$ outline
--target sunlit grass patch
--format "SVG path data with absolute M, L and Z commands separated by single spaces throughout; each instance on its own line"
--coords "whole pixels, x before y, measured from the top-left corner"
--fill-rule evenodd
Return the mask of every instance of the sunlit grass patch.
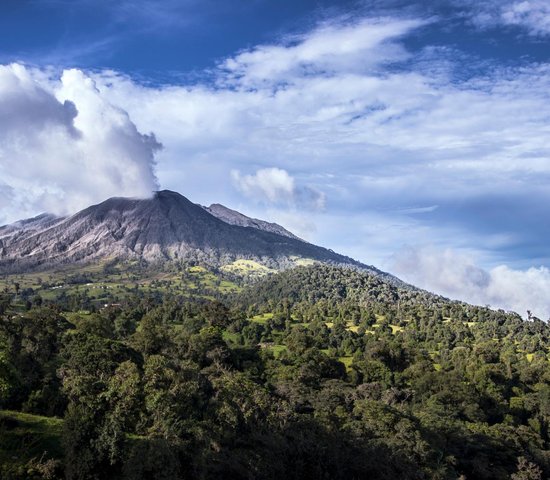
M 263 314 L 257 315 L 251 318 L 250 320 L 257 323 L 266 324 L 268 320 L 272 319 L 274 315 L 274 313 L 272 313 L 268 312 Z
M 338 357 L 338 360 L 345 365 L 346 369 L 346 371 L 350 371 L 351 370 L 351 366 L 353 362 L 353 357 L 349 356 L 341 356 L 343 357 Z
M 238 259 L 231 263 L 223 266 L 219 269 L 223 272 L 244 277 L 262 277 L 276 271 L 257 262 L 252 260 Z
M 274 355 L 276 358 L 280 356 L 283 352 L 287 351 L 287 347 L 284 345 L 272 345 L 268 347 L 268 348 Z

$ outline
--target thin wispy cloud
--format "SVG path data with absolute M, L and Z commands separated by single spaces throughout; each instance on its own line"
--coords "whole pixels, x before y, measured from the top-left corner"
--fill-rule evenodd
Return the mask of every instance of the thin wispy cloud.
M 465 17 L 470 18 L 475 25 L 482 28 L 495 28 L 499 26 L 517 27 L 524 30 L 528 35 L 535 36 L 546 36 L 550 35 L 550 4 L 545 0 L 488 0 L 477 2 L 470 0 L 451 0 L 455 5 L 462 9 L 462 13 Z
M 382 64 L 386 64 L 405 59 L 409 56 L 405 49 L 394 40 L 425 23 L 419 20 L 392 20 L 382 18 L 340 23 L 336 22 L 324 23 L 308 34 L 294 36 L 287 39 L 282 45 L 263 45 L 240 53 L 234 57 L 225 60 L 220 66 L 228 75 L 222 79 L 237 87 L 261 88 L 280 84 L 284 87 L 294 80 L 307 77 L 327 77 L 346 74 L 358 74 L 367 72 Z
M 152 41 L 165 41 L 172 35 L 201 24 L 208 16 L 205 2 L 200 3 L 195 0 L 120 0 L 115 2 L 108 0 L 36 0 L 28 3 L 45 17 L 54 19 L 48 33 L 51 40 L 30 49 L 23 47 L 6 58 L 7 63 L 19 61 L 29 64 L 45 66 L 102 68 L 111 64 L 114 58 L 134 58 L 133 46 L 139 44 L 144 52 Z M 67 20 L 53 27 L 60 11 L 66 11 Z M 32 36 L 33 32 L 29 31 L 27 36 Z M 0 48 L 0 61 L 2 57 Z
M 99 10 L 104 12 L 106 22 L 111 22 L 119 24 L 128 24 L 148 31 L 157 30 L 158 35 L 164 33 L 161 27 L 168 28 L 174 28 L 186 25 L 193 16 L 192 12 L 199 2 L 195 0 L 165 0 L 161 1 L 149 0 L 119 0 L 115 2 L 108 0 L 34 0 L 36 6 L 54 8 L 66 8 L 76 14 L 89 9 Z

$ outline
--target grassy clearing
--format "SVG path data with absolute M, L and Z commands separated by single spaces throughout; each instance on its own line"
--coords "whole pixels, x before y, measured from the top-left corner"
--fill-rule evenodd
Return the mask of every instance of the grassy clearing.
M 274 355 L 276 358 L 280 356 L 283 352 L 287 351 L 287 347 L 284 345 L 271 345 L 267 347 Z
M 64 456 L 61 444 L 62 424 L 62 419 L 33 415 L 19 412 L 0 410 L 0 478 L 3 474 L 19 472 L 24 474 L 29 463 L 34 459 L 44 462 L 50 459 L 60 459 Z
M 221 267 L 220 270 L 224 272 L 247 277 L 260 277 L 276 271 L 269 268 L 255 261 L 242 259 L 238 259 L 230 264 Z
M 272 319 L 274 315 L 274 313 L 265 313 L 263 314 L 257 315 L 249 319 L 251 320 L 251 321 L 262 324 L 266 324 L 268 320 Z
M 349 356 L 342 356 L 344 357 L 339 357 L 338 360 L 345 365 L 346 369 L 348 372 L 351 370 L 351 366 L 353 362 L 353 357 Z
M 188 271 L 191 273 L 204 273 L 208 271 L 203 267 L 201 266 L 193 266 L 188 269 Z
M 278 357 L 282 352 L 287 350 L 286 346 L 282 344 L 281 334 L 280 332 L 272 331 L 273 340 L 273 344 L 262 344 L 262 347 L 268 349 L 274 353 L 275 357 Z M 274 314 L 273 312 L 269 312 L 249 317 L 250 321 L 262 324 L 266 324 L 269 319 L 273 318 Z M 352 363 L 352 357 L 343 356 L 337 359 L 346 366 L 346 370 L 349 371 Z M 357 333 L 360 327 L 353 324 L 354 323 L 350 319 L 346 323 L 347 330 Z M 307 322 L 299 322 L 294 319 L 292 321 L 292 327 L 307 327 L 311 324 Z M 372 329 L 365 330 L 365 335 L 373 335 L 376 333 L 376 329 L 382 326 L 379 324 L 374 324 Z M 404 330 L 404 327 L 397 325 L 390 325 L 392 332 L 394 335 Z M 237 341 L 228 332 L 224 333 L 224 337 L 227 341 L 235 343 Z M 334 322 L 326 321 L 325 324 L 328 328 L 332 329 L 334 326 Z M 329 355 L 329 349 L 322 349 L 321 351 L 328 355 Z
M 310 258 L 304 258 L 296 256 L 291 256 L 290 259 L 296 267 L 297 266 L 309 266 L 317 264 L 318 262 Z
M 90 265 L 79 265 L 45 272 L 0 276 L 0 292 L 12 293 L 16 305 L 21 298 L 20 305 L 24 308 L 24 298 L 32 299 L 38 294 L 43 300 L 54 302 L 64 296 L 88 297 L 97 308 L 109 303 L 116 303 L 132 296 L 137 292 L 149 294 L 161 293 L 165 294 L 202 296 L 207 299 L 219 294 L 228 294 L 240 291 L 241 287 L 229 280 L 225 279 L 201 266 L 193 266 L 179 269 L 171 267 L 167 270 L 148 268 L 140 268 L 128 262 L 116 264 L 105 262 Z
M 238 343 L 239 335 L 235 333 L 224 330 L 222 336 L 225 341 L 233 345 L 237 345 Z

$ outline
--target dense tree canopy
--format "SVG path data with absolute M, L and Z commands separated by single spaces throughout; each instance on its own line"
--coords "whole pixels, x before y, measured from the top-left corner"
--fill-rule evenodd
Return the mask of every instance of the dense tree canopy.
M 350 269 L 319 266 L 292 270 L 267 279 L 224 298 L 136 295 L 94 313 L 71 310 L 69 303 L 48 302 L 19 313 L 12 303 L 6 306 L 0 322 L 0 408 L 63 418 L 64 467 L 55 474 L 71 479 L 154 479 L 213 478 L 258 479 L 365 479 L 541 479 L 550 477 L 550 326 L 536 318 L 526 322 L 517 315 L 451 301 Z M 2 479 L 49 478 L 38 468 L 17 469 L 2 465 Z M 11 426 L 0 421 L 0 434 Z

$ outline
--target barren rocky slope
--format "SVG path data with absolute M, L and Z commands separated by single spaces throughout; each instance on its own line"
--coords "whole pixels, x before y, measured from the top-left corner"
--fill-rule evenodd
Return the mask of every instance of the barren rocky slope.
M 279 226 L 260 221 L 247 226 L 230 224 L 230 219 L 220 220 L 218 207 L 216 216 L 177 193 L 169 191 L 159 191 L 150 199 L 112 198 L 66 218 L 61 218 L 45 215 L 0 228 L 0 272 L 25 271 L 74 262 L 85 262 L 101 258 L 139 258 L 147 261 L 168 260 L 191 260 L 205 262 L 217 266 L 226 264 L 237 259 L 251 259 L 275 268 L 290 266 L 296 259 L 305 258 L 323 262 L 354 265 L 379 273 L 375 268 L 364 266 L 350 258 L 337 254 L 330 250 L 302 241 Z M 265 224 L 274 231 L 266 231 Z
M 220 204 L 213 204 L 208 207 L 202 207 L 216 217 L 225 222 L 234 225 L 245 227 L 250 227 L 284 236 L 295 239 L 303 240 L 278 224 L 265 221 L 258 219 L 248 217 L 237 211 L 228 208 Z

